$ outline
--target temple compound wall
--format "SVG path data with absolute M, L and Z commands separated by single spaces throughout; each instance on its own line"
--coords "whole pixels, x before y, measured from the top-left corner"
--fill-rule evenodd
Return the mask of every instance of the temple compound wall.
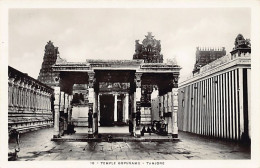
M 52 111 L 53 99 L 53 94 L 54 90 L 50 87 L 34 79 L 26 74 L 19 71 L 9 66 L 8 67 L 8 125 L 9 129 L 15 129 L 21 133 L 39 129 L 41 128 L 53 126 L 53 115 Z
M 250 131 L 251 123 L 250 117 L 251 111 L 251 47 L 249 40 L 245 40 L 242 35 L 239 34 L 235 41 L 235 46 L 231 52 L 231 55 L 226 55 L 204 66 L 200 67 L 199 71 L 191 76 L 191 77 L 184 80 L 179 83 L 178 98 L 179 103 L 178 118 L 178 126 L 179 130 L 190 132 L 203 135 L 227 139 L 234 140 L 243 140 L 248 141 L 251 137 Z

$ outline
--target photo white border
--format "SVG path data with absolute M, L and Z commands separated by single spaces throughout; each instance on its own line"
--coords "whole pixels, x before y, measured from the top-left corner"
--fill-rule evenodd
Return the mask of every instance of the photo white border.
M 251 85 L 252 91 L 252 112 L 251 117 L 252 121 L 251 156 L 251 160 L 191 160 L 187 161 L 181 160 L 164 160 L 166 166 L 159 166 L 162 167 L 176 167 L 180 168 L 185 167 L 208 167 L 212 168 L 219 167 L 223 168 L 230 167 L 241 168 L 250 167 L 260 167 L 260 157 L 259 153 L 260 149 L 260 132 L 259 127 L 260 111 L 260 82 L 259 78 L 260 68 L 260 24 L 259 20 L 260 12 L 260 1 L 247 0 L 225 1 L 218 0 L 208 1 L 159 1 L 155 0 L 137 1 L 88 1 L 55 1 L 57 0 L 49 1 L 41 1 L 37 0 L 23 1 L 15 1 L 12 0 L 8 1 L 0 1 L 0 45 L 0 55 L 1 53 L 0 62 L 0 95 L 0 119 L 1 117 L 0 128 L 1 132 L 0 137 L 0 147 L 1 151 L 0 156 L 0 167 L 15 167 L 33 168 L 38 167 L 60 167 L 64 168 L 79 167 L 101 167 L 98 165 L 91 165 L 89 161 L 25 161 L 13 162 L 7 161 L 8 145 L 8 130 L 8 109 L 7 105 L 8 95 L 8 29 L 8 10 L 11 8 L 237 8 L 246 7 L 251 8 L 251 32 L 252 52 L 251 56 L 252 68 L 252 87 Z M 104 166 L 107 167 L 122 167 L 122 166 L 117 165 L 115 166 Z M 123 167 L 133 167 L 137 166 L 125 165 Z M 148 166 L 151 167 L 159 167 L 157 166 Z

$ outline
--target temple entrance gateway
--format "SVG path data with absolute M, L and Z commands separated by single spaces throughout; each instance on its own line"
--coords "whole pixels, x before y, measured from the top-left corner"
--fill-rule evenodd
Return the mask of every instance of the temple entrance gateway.
M 99 133 L 98 126 L 125 125 L 129 125 L 129 130 L 135 137 L 140 137 L 141 133 L 141 129 L 151 127 L 153 123 L 152 119 L 164 118 L 169 135 L 170 133 L 175 139 L 178 135 L 177 120 L 177 113 L 178 107 L 177 96 L 178 80 L 180 68 L 175 62 L 170 61 L 163 63 L 162 55 L 160 53 L 161 50 L 160 41 L 156 40 L 149 33 L 143 43 L 136 42 L 136 52 L 133 60 L 86 60 L 86 62 L 79 63 L 67 62 L 64 60 L 57 59 L 56 63 L 52 66 L 54 82 L 53 83 L 55 90 L 55 137 L 60 137 L 59 120 L 63 113 L 68 113 L 66 120 L 71 121 L 71 117 L 76 109 L 72 109 L 77 105 L 80 112 L 80 117 L 87 117 L 78 122 L 88 125 L 87 134 L 92 138 Z M 73 92 L 77 93 L 78 101 L 74 101 L 75 105 L 71 110 L 71 103 L 68 98 L 74 94 Z M 78 88 L 78 93 L 72 89 L 74 84 L 81 84 L 74 86 L 74 88 Z M 158 104 L 154 109 L 152 105 L 155 102 Z M 81 115 L 81 112 L 88 114 L 86 115 Z M 153 97 L 157 99 L 152 101 Z

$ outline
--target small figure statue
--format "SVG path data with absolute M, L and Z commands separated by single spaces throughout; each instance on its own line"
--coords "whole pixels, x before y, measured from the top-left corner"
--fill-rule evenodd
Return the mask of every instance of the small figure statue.
M 129 132 L 132 137 L 133 134 L 133 124 L 131 120 L 129 120 Z
M 151 134 L 151 130 L 149 126 L 148 125 L 147 132 L 147 134 L 148 132 L 150 136 Z
M 141 136 L 144 136 L 145 131 L 146 133 L 145 125 L 141 131 Z

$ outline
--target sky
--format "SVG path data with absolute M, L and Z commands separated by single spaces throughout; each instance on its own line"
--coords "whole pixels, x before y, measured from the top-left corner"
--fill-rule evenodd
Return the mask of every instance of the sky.
M 9 50 L 8 64 L 13 67 L 35 78 L 38 77 L 44 54 L 44 47 L 50 39 L 55 46 L 59 48 L 60 57 L 72 62 L 83 62 L 87 59 L 132 59 L 135 48 L 135 40 L 143 40 L 148 32 L 152 32 L 154 38 L 161 41 L 163 60 L 176 58 L 177 62 L 182 68 L 180 73 L 181 79 L 190 75 L 194 67 L 196 47 L 225 47 L 228 54 L 232 50 L 236 36 L 240 33 L 246 38 L 251 38 L 251 12 L 250 8 L 109 8 L 57 9 L 59 8 L 48 9 L 40 8 L 38 9 L 28 8 L 26 9 L 10 9 L 8 22 Z

